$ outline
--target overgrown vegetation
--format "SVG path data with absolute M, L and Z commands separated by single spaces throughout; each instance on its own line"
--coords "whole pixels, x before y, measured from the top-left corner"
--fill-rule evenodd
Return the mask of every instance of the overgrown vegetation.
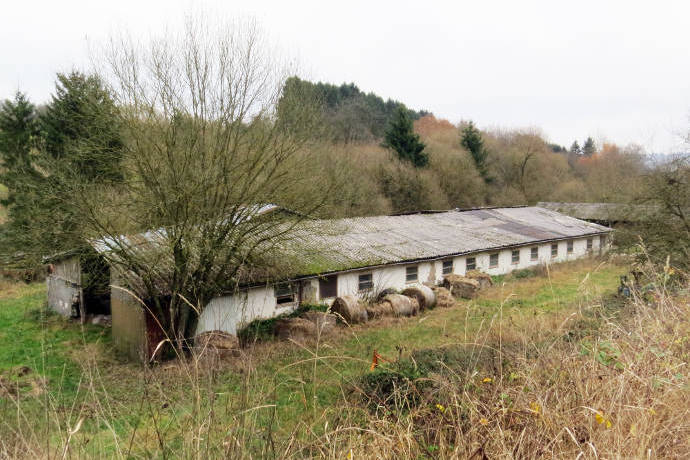
M 688 338 L 686 283 L 669 269 L 644 274 L 655 285 L 653 293 L 626 299 L 615 297 L 619 276 L 628 269 L 595 259 L 553 266 L 541 276 L 504 280 L 473 301 L 462 301 L 454 308 L 432 310 L 417 318 L 383 320 L 349 328 L 315 342 L 292 343 L 272 341 L 254 344 L 237 357 L 220 362 L 189 359 L 145 369 L 117 361 L 98 334 L 83 334 L 57 317 L 45 329 L 23 313 L 40 307 L 42 287 L 25 288 L 0 300 L 0 308 L 16 327 L 41 330 L 42 339 L 16 347 L 33 350 L 28 355 L 41 357 L 41 343 L 70 343 L 70 347 L 50 347 L 68 361 L 56 362 L 44 391 L 35 396 L 28 375 L 12 378 L 24 382 L 21 398 L 5 397 L 1 404 L 0 447 L 7 456 L 81 455 L 86 456 L 204 456 L 291 458 L 313 457 L 410 458 L 427 455 L 439 458 L 468 457 L 477 452 L 489 457 L 518 455 L 571 458 L 582 452 L 585 457 L 637 457 L 651 449 L 652 457 L 683 457 L 687 455 L 688 375 L 686 367 Z M 3 376 L 23 371 L 19 353 L 12 360 L 5 357 L 0 365 Z M 72 386 L 63 385 L 59 365 L 67 369 Z M 39 362 L 32 370 L 37 383 L 43 372 Z M 380 358 L 375 371 L 371 371 L 374 349 Z M 13 338 L 3 335 L 1 347 Z

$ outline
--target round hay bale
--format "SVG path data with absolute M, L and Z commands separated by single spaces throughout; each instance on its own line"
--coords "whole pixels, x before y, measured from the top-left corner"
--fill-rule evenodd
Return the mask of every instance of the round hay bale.
M 420 310 L 431 309 L 436 305 L 436 297 L 432 289 L 423 285 L 418 286 L 409 287 L 403 290 L 402 294 L 408 297 L 415 298 L 418 302 Z
M 316 328 L 315 333 L 318 329 L 323 333 L 329 332 L 335 328 L 336 322 L 336 318 L 334 315 L 324 312 L 316 311 L 308 311 L 301 315 L 301 317 L 315 324 Z
M 340 316 L 347 324 L 354 324 L 366 322 L 368 319 L 367 311 L 357 297 L 352 295 L 345 295 L 347 296 L 337 297 L 332 304 L 331 309 L 335 314 Z
M 396 289 L 392 288 L 386 288 L 379 292 L 376 298 L 376 302 L 381 302 L 386 295 L 393 294 L 397 294 L 398 292 Z
M 478 270 L 471 270 L 466 273 L 465 277 L 478 281 L 480 289 L 484 289 L 493 285 L 493 281 L 490 275 L 487 274 Z
M 383 299 L 390 304 L 393 310 L 394 316 L 411 316 L 416 315 L 419 311 L 419 304 L 416 299 L 399 294 L 389 294 Z
M 444 277 L 443 286 L 449 290 L 453 296 L 467 299 L 471 299 L 476 297 L 479 290 L 480 289 L 478 280 L 467 278 L 461 275 L 449 274 Z
M 436 306 L 440 308 L 448 308 L 456 306 L 456 302 L 450 291 L 444 287 L 439 286 L 434 288 L 436 299 Z
M 302 340 L 305 338 L 314 336 L 316 333 L 316 324 L 304 318 L 298 317 L 291 318 L 282 318 L 276 321 L 275 326 L 275 332 L 278 337 L 284 340 L 292 339 L 295 340 Z
M 194 346 L 198 351 L 199 353 L 210 352 L 214 352 L 220 355 L 234 354 L 240 347 L 239 341 L 237 337 L 224 331 L 216 330 L 203 332 L 194 338 Z
M 394 311 L 392 305 L 387 301 L 383 301 L 372 305 L 368 305 L 366 308 L 369 320 L 373 319 L 390 316 L 394 316 Z

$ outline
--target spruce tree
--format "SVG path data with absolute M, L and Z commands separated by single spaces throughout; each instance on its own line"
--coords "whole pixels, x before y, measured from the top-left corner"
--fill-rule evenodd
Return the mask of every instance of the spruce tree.
M 39 122 L 43 144 L 42 150 L 45 155 L 73 169 L 78 176 L 84 181 L 105 180 L 117 180 L 121 178 L 120 163 L 123 147 L 117 113 L 118 109 L 101 80 L 96 76 L 83 74 L 79 72 L 73 72 L 69 74 L 58 74 L 55 93 L 45 112 L 39 118 Z
M 11 265 L 10 263 L 18 251 L 23 250 L 23 236 L 27 227 L 31 225 L 34 219 L 34 203 L 36 199 L 36 192 L 40 187 L 42 177 L 35 169 L 33 163 L 33 149 L 36 142 L 37 132 L 36 113 L 35 108 L 23 93 L 17 91 L 14 100 L 5 100 L 0 108 L 0 183 L 7 187 L 7 195 L 0 202 L 7 210 L 7 220 L 0 233 L 0 264 Z
M 582 149 L 582 154 L 586 156 L 592 156 L 596 151 L 596 147 L 594 142 L 592 138 L 588 137 L 585 142 Z
M 574 141 L 570 148 L 570 153 L 574 154 L 579 155 L 582 153 L 581 149 L 577 141 Z
M 461 145 L 464 148 L 469 152 L 480 174 L 487 183 L 491 180 L 488 175 L 487 162 L 488 152 L 484 145 L 481 133 L 474 125 L 471 120 L 462 130 Z
M 386 129 L 383 146 L 394 150 L 400 159 L 411 162 L 416 167 L 421 168 L 427 166 L 429 161 L 428 155 L 424 152 L 425 144 L 420 141 L 419 135 L 415 134 L 413 130 L 413 123 L 408 110 L 403 105 L 399 105 L 395 112 L 387 130 Z

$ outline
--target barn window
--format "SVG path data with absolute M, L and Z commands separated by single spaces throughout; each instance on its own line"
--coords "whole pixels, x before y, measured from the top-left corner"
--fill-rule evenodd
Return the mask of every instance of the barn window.
M 513 250 L 511 256 L 511 260 L 512 264 L 519 264 L 520 260 L 520 251 L 518 250 Z
M 337 297 L 337 275 L 331 275 L 333 276 L 323 277 L 319 279 L 319 294 L 321 299 Z
M 587 251 L 591 251 L 593 248 L 593 238 L 588 238 L 587 241 Z
M 406 267 L 406 282 L 416 282 L 418 278 L 418 267 L 416 266 L 409 266 L 411 267 Z
M 274 285 L 274 292 L 276 299 L 276 303 L 279 304 L 291 303 L 294 302 L 294 290 L 292 284 L 288 283 L 282 283 Z
M 606 235 L 601 235 L 600 238 L 600 248 L 604 248 L 604 247 L 606 243 Z
M 538 247 L 532 247 L 531 250 L 530 254 L 530 258 L 533 262 L 534 261 L 538 260 Z
M 373 287 L 373 278 L 371 273 L 367 273 L 369 274 L 363 274 L 359 275 L 358 286 L 359 291 L 364 291 L 371 290 Z
M 476 268 L 476 258 L 474 257 L 468 257 L 466 260 L 466 271 L 475 270 Z
M 567 253 L 569 254 L 573 253 L 574 244 L 573 241 L 568 241 L 567 244 Z
M 499 254 L 497 253 L 495 253 L 490 255 L 489 266 L 489 268 L 494 268 L 498 267 L 499 259 Z
M 551 257 L 554 258 L 558 256 L 558 244 L 556 243 L 552 244 L 551 245 Z
M 449 260 L 445 260 L 443 261 L 442 270 L 442 274 L 444 274 L 444 275 L 453 273 L 453 260 L 451 259 Z

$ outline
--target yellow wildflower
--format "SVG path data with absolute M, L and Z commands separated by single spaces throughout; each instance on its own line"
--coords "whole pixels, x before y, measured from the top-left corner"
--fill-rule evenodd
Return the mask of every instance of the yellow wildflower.
M 351 448 L 348 452 L 347 457 L 348 460 L 352 460 L 354 458 L 352 449 Z
M 492 382 L 492 378 L 488 377 L 486 377 L 481 381 L 484 383 L 490 383 Z
M 479 421 L 482 426 L 484 426 L 488 425 L 488 420 L 485 418 L 481 418 L 480 421 Z
M 605 425 L 607 429 L 612 427 L 612 422 L 608 419 L 607 419 L 602 413 L 598 412 L 595 414 L 595 418 L 597 422 L 597 423 Z
M 656 413 L 654 409 L 653 408 L 649 408 L 649 412 L 652 416 L 656 415 Z
M 435 404 L 437 405 L 435 407 L 442 413 L 444 413 L 446 409 L 443 405 L 439 404 Z
M 541 410 L 541 406 L 536 402 L 531 402 L 530 405 L 531 410 L 536 414 L 539 414 Z

